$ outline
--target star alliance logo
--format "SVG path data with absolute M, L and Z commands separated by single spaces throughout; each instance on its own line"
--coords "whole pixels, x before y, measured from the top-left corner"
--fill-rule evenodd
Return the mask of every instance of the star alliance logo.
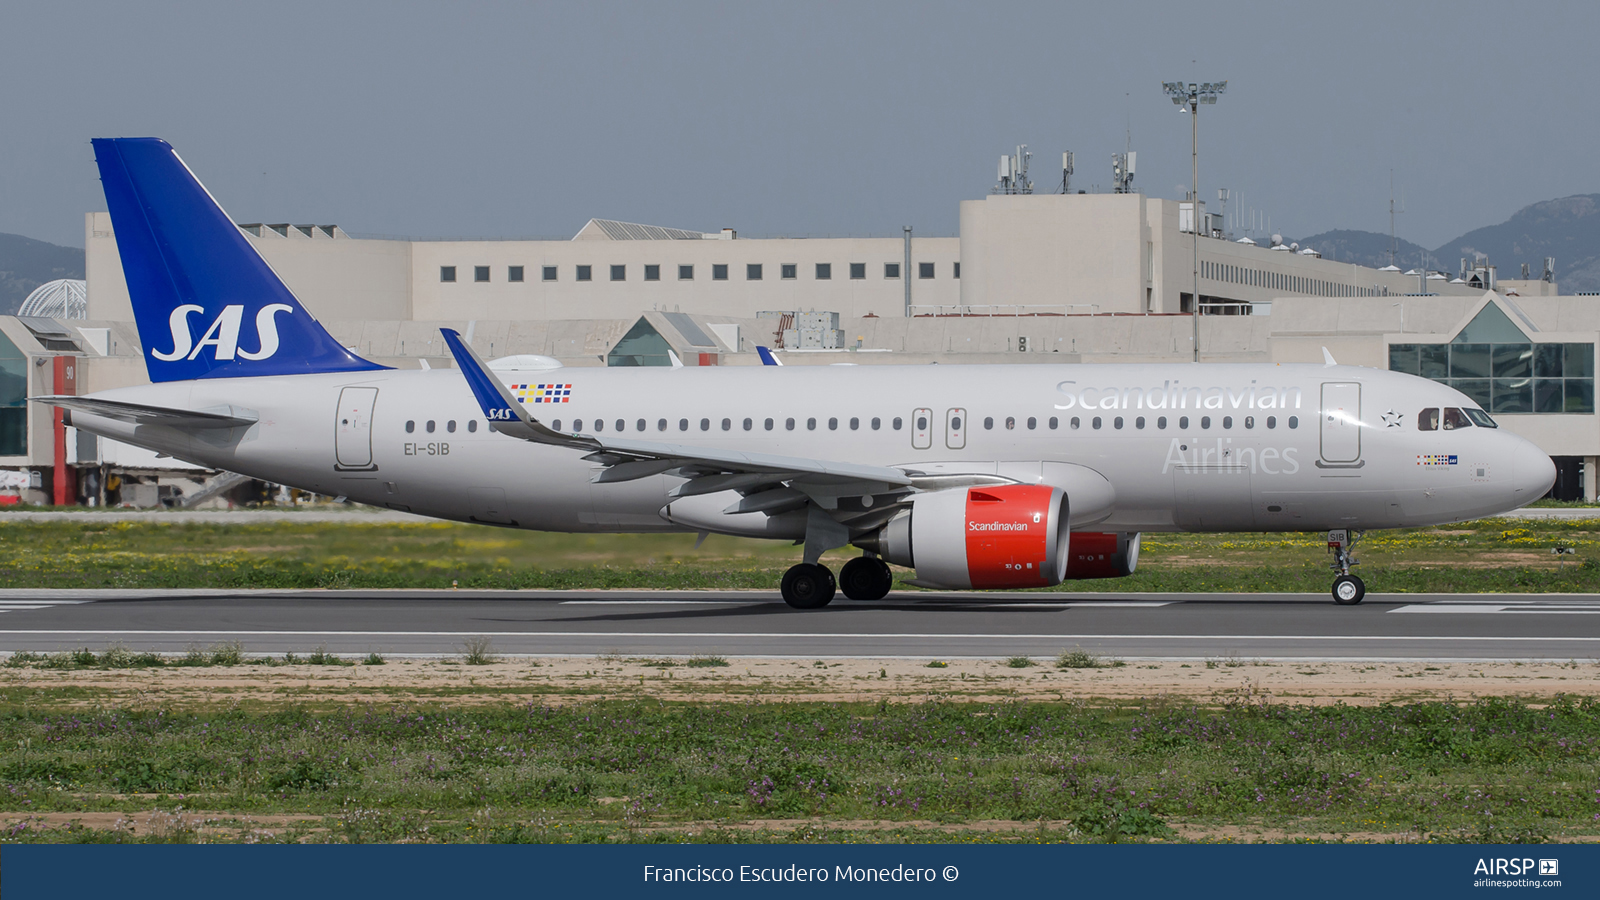
M 1403 419 L 1403 415 L 1392 410 L 1392 409 L 1382 414 L 1382 418 L 1387 428 L 1401 427 Z

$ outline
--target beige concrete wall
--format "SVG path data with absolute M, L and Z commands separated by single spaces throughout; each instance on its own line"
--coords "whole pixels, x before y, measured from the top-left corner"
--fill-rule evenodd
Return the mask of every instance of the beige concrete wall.
M 968 306 L 1069 306 L 1076 312 L 1143 312 L 1145 279 L 1143 260 L 1145 197 L 1136 194 L 1036 195 L 991 195 L 982 199 L 963 201 L 960 208 L 960 247 L 963 275 L 959 302 Z
M 320 320 L 364 316 L 391 319 L 411 317 L 411 242 L 318 237 L 312 240 L 291 227 L 288 239 L 263 228 L 266 237 L 245 236 L 307 309 Z M 132 321 L 132 310 L 109 212 L 86 213 L 86 276 L 88 287 L 88 317 L 95 320 Z
M 413 315 L 420 319 L 550 319 L 627 317 L 652 309 L 710 315 L 752 316 L 763 310 L 815 309 L 837 311 L 846 316 L 902 316 L 904 301 L 904 278 L 885 278 L 884 263 L 903 264 L 903 240 L 896 238 L 772 240 L 548 241 L 417 242 L 412 244 Z M 913 238 L 912 303 L 956 304 L 960 289 L 953 270 L 960 253 L 956 238 Z M 866 277 L 857 281 L 849 277 L 850 263 L 865 263 Z M 917 278 L 920 262 L 934 262 L 935 278 Z M 523 265 L 525 282 L 508 282 L 508 268 Z M 816 279 L 816 263 L 831 263 L 832 278 Z M 660 281 L 645 281 L 645 265 L 660 265 Z M 455 266 L 456 282 L 441 282 L 440 268 Z M 489 282 L 474 281 L 475 266 L 489 266 Z M 580 282 L 576 278 L 578 265 L 590 266 L 592 281 Z M 713 279 L 713 265 L 728 265 L 728 280 Z M 549 283 L 541 278 L 544 266 L 556 266 L 557 280 Z M 679 279 L 679 265 L 694 266 L 692 281 Z M 762 265 L 760 281 L 748 279 L 748 264 Z M 625 281 L 611 281 L 612 265 L 623 265 Z M 781 277 L 784 263 L 797 266 L 794 280 Z

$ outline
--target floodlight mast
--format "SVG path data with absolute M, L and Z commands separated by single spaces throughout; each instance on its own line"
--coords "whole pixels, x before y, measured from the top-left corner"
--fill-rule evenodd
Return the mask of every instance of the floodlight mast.
M 1197 130 L 1198 106 L 1202 104 L 1215 104 L 1218 96 L 1226 91 L 1227 81 L 1204 83 L 1164 82 L 1162 87 L 1174 104 L 1180 106 L 1180 111 L 1191 114 L 1192 136 L 1192 185 L 1189 197 L 1191 208 L 1191 232 L 1193 236 L 1192 270 L 1193 360 L 1199 362 L 1198 322 L 1200 314 L 1198 253 L 1200 229 L 1198 191 L 1198 134 Z

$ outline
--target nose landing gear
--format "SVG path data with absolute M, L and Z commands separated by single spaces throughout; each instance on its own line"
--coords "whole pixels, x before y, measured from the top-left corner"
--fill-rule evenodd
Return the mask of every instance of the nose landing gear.
M 1334 558 L 1331 567 L 1336 574 L 1331 591 L 1334 601 L 1340 605 L 1357 605 L 1364 599 L 1365 587 L 1363 580 L 1350 572 L 1351 567 L 1358 564 L 1352 553 L 1353 545 L 1360 536 L 1359 532 L 1351 532 L 1342 529 L 1329 531 L 1327 545 Z

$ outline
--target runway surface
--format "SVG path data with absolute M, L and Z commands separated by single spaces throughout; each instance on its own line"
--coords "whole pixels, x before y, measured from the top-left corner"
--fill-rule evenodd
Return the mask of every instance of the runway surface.
M 822 611 L 793 611 L 773 592 L 574 591 L 368 591 L 48 590 L 0 589 L 0 650 L 46 652 L 120 644 L 132 650 L 174 653 L 237 641 L 251 654 L 304 653 L 322 647 L 339 654 L 453 655 L 474 638 L 488 637 L 495 653 L 556 656 L 581 654 L 959 658 L 1055 655 L 1072 647 L 1123 658 L 1582 660 L 1600 659 L 1600 595 L 1370 595 L 1360 607 L 1339 607 L 1325 594 L 898 593 L 878 602 L 860 603 L 840 598 Z

